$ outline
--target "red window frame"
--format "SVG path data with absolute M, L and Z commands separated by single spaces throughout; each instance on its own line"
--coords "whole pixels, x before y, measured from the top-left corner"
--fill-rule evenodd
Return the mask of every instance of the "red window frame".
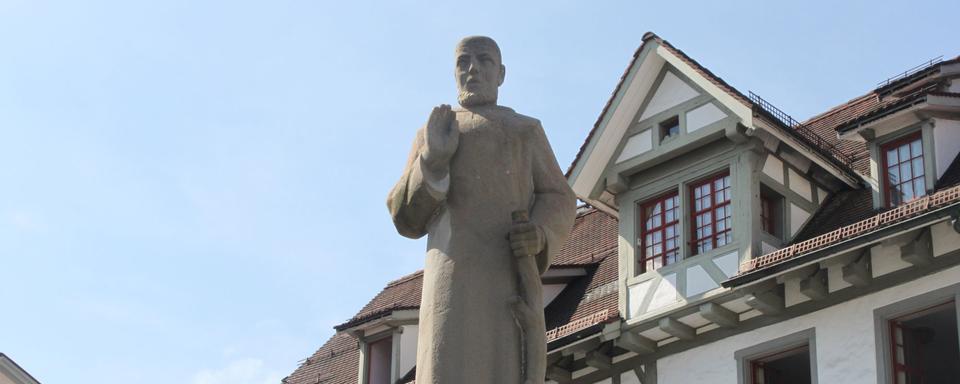
M 883 197 L 888 207 L 892 207 L 926 195 L 925 174 L 922 137 L 920 131 L 885 144 L 881 146 L 881 153 L 883 169 Z
M 892 373 L 892 382 L 895 384 L 905 384 L 915 382 L 924 382 L 925 373 L 918 366 L 911 366 L 906 364 L 906 358 L 908 353 L 913 354 L 912 360 L 916 361 L 924 359 L 920 350 L 909 351 L 907 350 L 905 330 L 902 324 L 905 321 L 930 314 L 948 308 L 948 310 L 956 310 L 956 305 L 955 301 L 951 300 L 950 301 L 932 306 L 892 319 L 888 321 L 890 341 L 890 354 Z
M 750 384 L 776 384 L 777 379 L 772 379 L 773 383 L 767 383 L 767 378 L 771 374 L 766 371 L 766 364 L 773 361 L 803 353 L 808 354 L 808 369 L 810 369 L 809 348 L 809 344 L 805 344 L 760 357 L 750 360 L 751 378 Z M 814 374 L 811 369 L 810 376 Z
M 724 171 L 690 186 L 691 216 L 691 248 L 693 254 L 699 254 L 714 249 L 732 242 L 732 215 L 730 175 L 728 171 Z
M 761 207 L 760 220 L 761 218 L 761 227 L 764 232 L 772 235 L 776 234 L 774 203 L 772 198 L 765 194 L 761 193 L 760 199 Z
M 390 370 L 392 363 L 393 340 L 391 335 L 372 341 L 368 342 L 366 346 L 367 350 L 366 367 L 366 384 L 385 384 L 389 383 L 391 377 Z
M 639 207 L 640 212 L 639 216 L 640 220 L 638 224 L 640 229 L 637 241 L 639 257 L 640 273 L 652 271 L 675 262 L 679 260 L 680 230 L 679 221 L 681 214 L 679 196 L 678 192 L 674 191 L 643 203 Z

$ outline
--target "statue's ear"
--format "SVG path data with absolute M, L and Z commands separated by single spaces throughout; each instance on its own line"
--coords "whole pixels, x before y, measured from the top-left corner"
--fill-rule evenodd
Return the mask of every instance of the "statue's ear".
M 504 65 L 502 63 L 500 66 L 500 71 L 499 75 L 498 86 L 502 85 L 505 79 L 506 69 Z

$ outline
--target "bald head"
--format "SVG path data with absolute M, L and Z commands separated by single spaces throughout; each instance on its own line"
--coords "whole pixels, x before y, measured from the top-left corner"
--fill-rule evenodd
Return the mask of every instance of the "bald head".
M 502 83 L 505 77 L 505 69 L 501 61 L 501 53 L 497 44 L 493 39 L 483 36 L 471 36 L 463 39 L 457 44 L 455 52 L 456 60 L 456 68 L 455 72 L 458 88 L 458 98 L 461 105 L 467 107 L 495 104 L 497 100 L 498 88 Z

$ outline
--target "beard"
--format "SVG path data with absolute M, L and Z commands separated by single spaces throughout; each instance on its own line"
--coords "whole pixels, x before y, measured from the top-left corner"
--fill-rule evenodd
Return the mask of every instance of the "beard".
M 458 101 L 461 106 L 466 107 L 478 106 L 491 104 L 495 104 L 497 99 L 496 89 L 492 91 L 488 90 L 484 90 L 475 92 L 467 90 L 460 89 L 458 93 Z

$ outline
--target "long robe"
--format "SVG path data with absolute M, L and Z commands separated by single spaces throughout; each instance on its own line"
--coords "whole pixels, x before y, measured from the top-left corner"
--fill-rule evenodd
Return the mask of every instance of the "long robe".
M 521 337 L 509 301 L 518 296 L 517 267 L 507 236 L 512 224 L 511 212 L 528 209 L 530 221 L 542 229 L 546 239 L 544 250 L 535 256 L 539 273 L 543 273 L 568 236 L 575 216 L 575 197 L 559 167 L 539 121 L 498 105 L 466 109 L 456 109 L 454 127 L 460 131 L 458 148 L 450 161 L 449 173 L 443 177 L 431 175 L 420 166 L 420 155 L 425 145 L 423 127 L 418 131 L 403 175 L 388 197 L 388 206 L 399 234 L 412 238 L 428 236 L 420 314 L 416 380 L 418 384 L 508 384 L 521 382 Z M 537 285 L 537 297 L 531 305 L 543 325 L 542 299 Z M 542 382 L 542 376 L 532 382 Z

